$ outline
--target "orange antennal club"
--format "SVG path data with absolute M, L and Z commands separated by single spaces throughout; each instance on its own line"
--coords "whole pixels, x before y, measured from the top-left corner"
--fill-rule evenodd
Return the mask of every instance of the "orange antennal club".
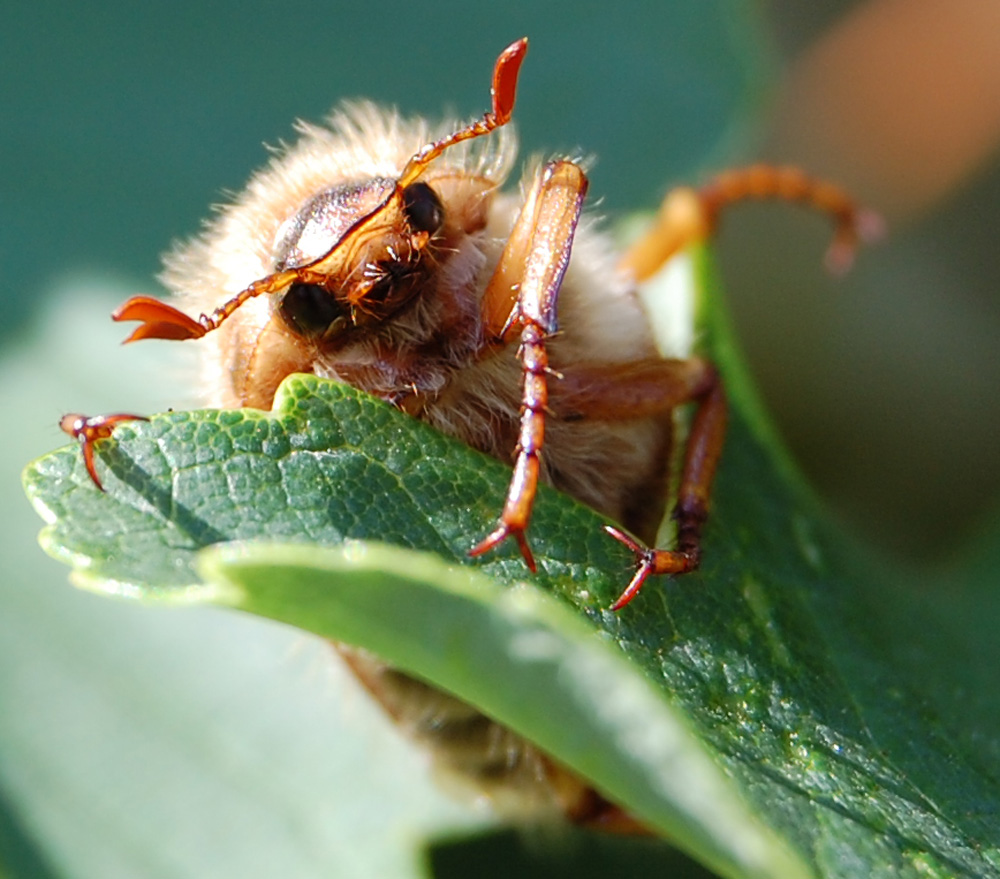
M 411 158 L 401 173 L 397 188 L 405 188 L 417 178 L 427 165 L 449 147 L 460 142 L 487 134 L 509 122 L 514 108 L 519 71 L 528 47 L 528 39 L 524 37 L 508 46 L 499 56 L 495 63 L 491 88 L 492 108 L 484 117 L 440 140 L 426 145 Z
M 500 55 L 495 64 L 491 93 L 493 104 L 492 114 L 499 125 L 506 124 L 511 117 L 515 103 L 517 82 L 521 64 L 527 52 L 528 40 L 524 37 L 508 46 Z
M 181 340 L 201 337 L 207 331 L 200 323 L 177 309 L 152 297 L 139 295 L 132 297 L 112 313 L 112 319 L 116 321 L 139 320 L 143 322 L 125 341 L 130 342 L 146 338 Z
M 251 298 L 278 290 L 304 277 L 311 266 L 281 271 L 256 281 L 208 315 L 203 314 L 196 320 L 170 305 L 148 296 L 133 296 L 112 312 L 112 319 L 116 321 L 139 320 L 143 322 L 124 342 L 127 343 L 149 338 L 172 340 L 196 339 L 215 329 L 238 308 Z

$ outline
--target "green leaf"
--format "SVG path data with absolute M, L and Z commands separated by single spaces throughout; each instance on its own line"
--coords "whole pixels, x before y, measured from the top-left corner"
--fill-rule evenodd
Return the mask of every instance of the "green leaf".
M 900 658 L 896 582 L 830 530 L 777 445 L 736 357 L 714 294 L 705 298 L 706 343 L 725 376 L 734 409 L 699 572 L 647 585 L 638 600 L 617 615 L 606 610 L 630 574 L 629 554 L 603 534 L 595 514 L 549 490 L 541 492 L 531 530 L 541 573 L 531 578 L 511 547 L 470 566 L 464 554 L 500 509 L 508 470 L 351 389 L 297 376 L 284 383 L 273 412 L 175 412 L 121 428 L 99 454 L 107 495 L 94 490 L 73 447 L 36 461 L 25 476 L 28 493 L 48 523 L 41 540 L 48 551 L 75 566 L 74 579 L 92 589 L 164 600 L 211 599 L 376 649 L 389 660 L 455 692 L 531 738 L 722 875 L 795 875 L 791 850 L 818 876 L 998 875 L 996 763 L 922 697 L 918 679 Z M 710 272 L 703 265 L 700 284 L 713 288 Z M 963 668 L 949 662 L 953 685 Z
M 367 648 L 459 696 L 524 734 L 671 839 L 684 839 L 688 848 L 726 874 L 802 876 L 802 871 L 727 788 L 726 783 L 683 719 L 654 686 L 565 606 L 532 588 L 505 588 L 469 570 L 446 564 L 436 557 L 377 544 L 352 545 L 339 552 L 295 545 L 226 544 L 202 559 L 205 579 L 234 588 L 233 605 Z

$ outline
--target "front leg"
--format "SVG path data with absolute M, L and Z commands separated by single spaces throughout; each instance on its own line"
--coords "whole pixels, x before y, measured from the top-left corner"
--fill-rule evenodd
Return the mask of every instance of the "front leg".
M 555 332 L 558 295 L 570 257 L 573 240 L 587 186 L 587 178 L 580 167 L 566 160 L 547 164 L 529 192 L 481 304 L 486 333 L 503 343 L 520 327 L 519 356 L 524 367 L 520 428 L 514 472 L 497 528 L 470 550 L 472 556 L 481 555 L 511 536 L 516 540 L 526 564 L 533 573 L 537 568 L 525 535 L 536 494 L 540 469 L 540 455 L 544 441 L 545 415 L 548 404 L 548 361 L 544 340 Z
M 98 440 L 110 437 L 115 427 L 120 423 L 137 420 L 148 421 L 145 416 L 126 413 L 120 413 L 103 416 L 88 416 L 80 414 L 67 414 L 60 420 L 60 428 L 66 433 L 80 442 L 86 470 L 92 481 L 101 492 L 105 490 L 97 472 L 95 456 L 95 444 Z

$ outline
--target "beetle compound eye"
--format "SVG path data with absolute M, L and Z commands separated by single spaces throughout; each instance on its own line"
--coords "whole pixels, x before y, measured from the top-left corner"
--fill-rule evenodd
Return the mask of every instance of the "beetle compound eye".
M 403 191 L 403 210 L 409 225 L 415 232 L 426 232 L 432 234 L 438 231 L 444 222 L 444 213 L 442 205 L 437 195 L 430 186 L 422 182 L 416 182 L 406 187 Z
M 288 288 L 281 300 L 279 308 L 282 317 L 291 329 L 303 336 L 324 335 L 335 322 L 346 317 L 347 311 L 326 288 L 312 284 L 296 283 Z

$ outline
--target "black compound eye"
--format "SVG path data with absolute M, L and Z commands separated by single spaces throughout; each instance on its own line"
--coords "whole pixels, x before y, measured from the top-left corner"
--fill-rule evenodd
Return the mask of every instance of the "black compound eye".
M 298 283 L 290 286 L 281 299 L 279 310 L 283 318 L 290 328 L 304 336 L 323 335 L 337 319 L 345 317 L 346 311 L 328 290 L 318 285 Z
M 410 227 L 415 231 L 433 234 L 440 229 L 444 221 L 444 211 L 439 198 L 430 186 L 422 182 L 417 182 L 410 185 L 403 190 L 403 210 Z

